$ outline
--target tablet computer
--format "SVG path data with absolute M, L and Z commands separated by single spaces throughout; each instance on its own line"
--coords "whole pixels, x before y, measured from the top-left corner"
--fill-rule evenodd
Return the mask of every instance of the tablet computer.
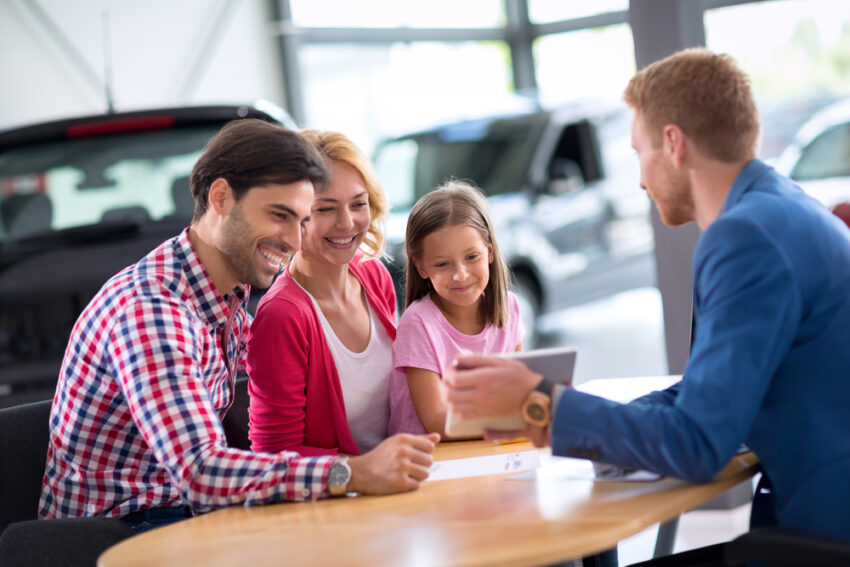
M 508 353 L 497 355 L 523 362 L 529 369 L 542 375 L 552 381 L 566 385 L 571 385 L 576 361 L 576 350 L 572 347 L 556 347 L 550 348 Z M 521 430 L 526 428 L 527 424 L 520 413 L 510 415 L 462 420 L 455 417 L 450 409 L 447 414 L 445 431 L 451 437 L 462 437 L 483 436 L 486 430 Z

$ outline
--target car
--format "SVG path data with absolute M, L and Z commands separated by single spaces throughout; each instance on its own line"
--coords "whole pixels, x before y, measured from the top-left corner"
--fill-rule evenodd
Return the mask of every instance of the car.
M 777 171 L 788 176 L 812 196 L 817 199 L 829 209 L 839 213 L 847 208 L 845 204 L 850 203 L 850 97 L 834 102 L 815 113 L 805 122 L 774 164 Z
M 226 123 L 234 119 L 257 118 L 295 128 L 294 122 L 282 109 L 263 101 L 254 104 L 167 108 L 94 115 L 26 126 L 0 132 L 0 408 L 52 397 L 70 331 L 81 311 L 108 278 L 141 258 L 161 242 L 179 233 L 191 221 L 194 205 L 189 188 L 189 172 L 209 139 Z
M 405 269 L 404 236 L 408 213 L 417 199 L 450 178 L 469 180 L 485 192 L 499 247 L 512 274 L 513 290 L 518 295 L 527 336 L 524 346 L 528 349 L 538 343 L 537 321 L 544 313 L 606 297 L 623 290 L 655 284 L 654 243 L 649 216 L 649 201 L 639 187 L 638 163 L 630 147 L 628 111 L 622 106 L 583 103 L 551 109 L 538 109 L 452 122 L 386 139 L 377 145 L 373 158 L 378 175 L 387 191 L 392 208 L 387 225 L 389 263 L 399 300 L 403 306 Z

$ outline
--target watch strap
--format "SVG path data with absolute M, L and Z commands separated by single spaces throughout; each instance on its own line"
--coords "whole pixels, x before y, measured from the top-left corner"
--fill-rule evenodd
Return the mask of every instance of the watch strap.
M 550 397 L 551 399 L 556 382 L 550 380 L 544 376 L 542 380 L 534 389 Z

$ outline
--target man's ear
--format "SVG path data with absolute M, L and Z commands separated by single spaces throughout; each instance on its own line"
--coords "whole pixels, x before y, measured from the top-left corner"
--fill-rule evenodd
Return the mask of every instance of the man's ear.
M 663 127 L 662 134 L 662 145 L 664 149 L 664 153 L 676 168 L 681 168 L 687 154 L 686 136 L 680 127 L 674 124 L 669 124 Z
M 217 178 L 211 185 L 208 194 L 208 209 L 213 210 L 216 214 L 223 215 L 229 214 L 232 205 L 234 201 L 232 189 L 226 179 L 222 178 Z

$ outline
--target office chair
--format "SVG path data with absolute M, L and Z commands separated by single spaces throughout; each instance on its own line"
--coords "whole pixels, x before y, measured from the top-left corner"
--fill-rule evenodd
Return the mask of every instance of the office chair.
M 245 450 L 250 450 L 251 446 L 249 435 L 249 417 L 248 410 L 250 400 L 247 387 L 248 383 L 248 376 L 241 376 L 237 378 L 235 385 L 235 395 L 233 403 L 222 420 L 223 425 L 228 444 L 228 446 Z
M 712 545 L 633 564 L 629 567 L 745 567 L 752 564 L 761 567 L 776 567 L 809 566 L 816 567 L 850 566 L 850 543 L 821 535 L 776 526 L 777 520 L 773 512 L 773 494 L 769 480 L 763 475 L 753 495 L 754 510 L 760 510 L 751 517 L 750 531 L 731 541 Z
M 768 528 L 756 528 L 741 536 L 730 541 L 633 564 L 629 567 L 744 567 L 753 564 L 769 567 L 845 567 L 850 566 L 850 543 L 844 541 L 786 528 L 772 527 Z
M 49 419 L 51 399 L 0 410 L 0 566 L 31 567 L 47 565 L 62 567 L 93 567 L 98 557 L 105 549 L 134 534 L 129 526 L 117 519 L 105 518 L 83 518 L 39 520 L 37 514 L 49 438 Z
M 850 202 L 843 202 L 834 206 L 830 211 L 839 218 L 846 224 L 850 227 Z

